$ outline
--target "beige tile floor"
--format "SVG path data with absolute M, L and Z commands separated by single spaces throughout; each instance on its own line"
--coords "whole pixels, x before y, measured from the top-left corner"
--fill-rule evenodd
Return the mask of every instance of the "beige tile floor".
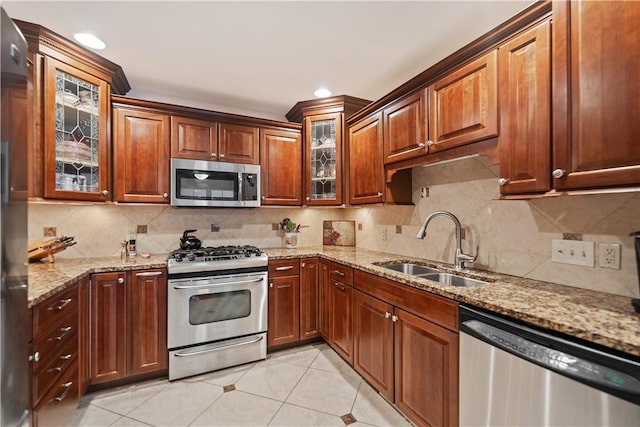
M 334 426 L 338 427 L 395 426 L 412 426 L 409 422 L 404 418 L 331 349 L 325 343 L 309 345 L 271 354 L 267 360 L 176 381 L 155 380 L 89 394 L 84 397 L 72 421 L 72 426 L 281 426 Z

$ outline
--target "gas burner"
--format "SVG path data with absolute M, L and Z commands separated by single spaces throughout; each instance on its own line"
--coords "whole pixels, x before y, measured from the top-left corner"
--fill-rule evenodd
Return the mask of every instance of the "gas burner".
M 246 267 L 267 266 L 267 256 L 261 250 L 254 246 L 248 245 L 241 246 L 237 245 L 227 245 L 229 246 L 209 247 L 203 247 L 196 249 L 181 249 L 173 251 L 170 255 L 168 263 L 169 273 L 175 272 L 208 271 L 213 271 L 235 269 L 240 269 Z

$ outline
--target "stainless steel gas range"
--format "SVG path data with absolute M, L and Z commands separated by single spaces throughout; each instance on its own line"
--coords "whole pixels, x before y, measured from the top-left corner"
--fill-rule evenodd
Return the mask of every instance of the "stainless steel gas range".
M 169 380 L 173 380 L 266 358 L 267 304 L 267 255 L 254 246 L 223 246 L 174 251 L 168 261 L 168 324 Z

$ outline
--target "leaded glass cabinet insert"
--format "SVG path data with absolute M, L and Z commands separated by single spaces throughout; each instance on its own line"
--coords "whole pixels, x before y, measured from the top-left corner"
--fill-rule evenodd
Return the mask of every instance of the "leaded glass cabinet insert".
M 55 96 L 56 100 L 55 111 L 56 142 L 55 147 L 55 186 L 56 190 L 99 192 L 99 140 L 100 128 L 99 115 L 100 95 L 98 86 L 56 69 L 55 82 Z
M 336 195 L 336 146 L 335 142 L 336 130 L 336 119 L 312 121 L 311 124 L 311 197 L 314 199 L 335 199 Z

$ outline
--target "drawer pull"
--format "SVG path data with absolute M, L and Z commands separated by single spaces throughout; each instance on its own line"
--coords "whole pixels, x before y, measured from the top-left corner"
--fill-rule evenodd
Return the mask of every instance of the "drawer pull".
M 391 317 L 391 313 L 389 312 L 385 312 L 385 313 L 384 317 L 388 319 L 389 318 Z
M 59 366 L 52 368 L 48 370 L 49 373 L 54 372 L 58 372 L 62 371 L 65 365 L 65 363 L 64 363 L 60 366 Z M 71 354 L 67 354 L 60 357 L 60 359 L 64 362 L 68 361 L 72 356 Z
M 293 266 L 285 266 L 281 267 L 278 267 L 277 266 L 276 271 L 285 271 L 290 270 L 294 268 Z
M 155 272 L 148 272 L 136 273 L 136 276 L 139 277 L 152 277 L 161 275 L 162 273 L 161 271 L 157 271 Z
M 393 322 L 395 322 L 400 319 L 399 318 L 397 315 L 393 315 L 391 318 Z
M 70 390 L 72 385 L 73 385 L 73 382 L 70 381 L 62 385 L 65 389 L 63 393 L 59 396 L 53 399 L 54 400 L 57 402 L 60 402 L 65 399 Z
M 68 333 L 72 330 L 72 327 L 70 326 L 68 327 L 60 328 L 61 333 L 62 332 L 59 336 L 53 337 L 48 339 L 48 341 L 61 341 L 64 337 Z
M 342 277 L 345 277 L 345 273 L 339 270 L 334 270 L 333 273 Z
M 60 304 L 51 306 L 48 309 L 48 310 L 53 311 L 59 311 L 61 310 L 71 302 L 72 300 L 70 297 L 69 299 L 61 300 L 60 299 Z
M 335 282 L 337 283 L 334 283 L 334 287 L 335 286 L 342 291 L 346 290 L 346 287 L 339 283 L 340 282 Z
M 38 362 L 40 359 L 40 353 L 38 352 L 34 353 L 36 354 L 30 355 L 29 354 L 28 361 L 30 362 L 35 361 L 33 362 Z

